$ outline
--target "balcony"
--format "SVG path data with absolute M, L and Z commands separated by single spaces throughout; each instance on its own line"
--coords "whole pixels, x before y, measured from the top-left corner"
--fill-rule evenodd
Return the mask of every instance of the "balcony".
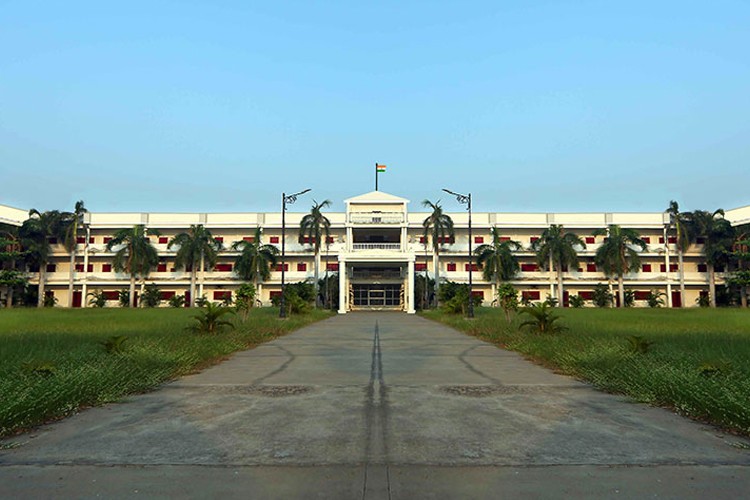
M 385 250 L 392 251 L 400 251 L 401 247 L 400 243 L 378 242 L 371 242 L 367 243 L 352 243 L 352 249 L 356 251 L 364 251 L 368 250 L 373 251 L 381 251 Z
M 404 220 L 404 214 L 401 212 L 349 212 L 349 222 L 353 224 L 401 224 Z
M 352 271 L 351 276 L 354 279 L 403 279 L 403 274 L 400 270 L 390 269 L 376 269 L 358 270 L 356 269 Z

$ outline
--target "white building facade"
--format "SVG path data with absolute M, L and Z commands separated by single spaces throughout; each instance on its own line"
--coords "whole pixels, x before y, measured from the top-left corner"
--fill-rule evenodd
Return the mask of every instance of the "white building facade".
M 641 252 L 641 269 L 625 276 L 625 288 L 635 291 L 636 306 L 645 306 L 649 291 L 664 292 L 668 306 L 680 307 L 678 273 L 674 236 L 668 231 L 669 217 L 663 213 L 472 213 L 472 242 L 468 236 L 468 213 L 462 211 L 449 213 L 455 224 L 455 239 L 442 242 L 439 263 L 440 278 L 467 284 L 469 275 L 469 251 L 484 243 L 491 243 L 490 230 L 496 226 L 504 237 L 517 241 L 524 247 L 516 253 L 522 270 L 511 282 L 528 301 L 543 301 L 549 296 L 556 297 L 556 274 L 539 268 L 530 246 L 550 224 L 560 224 L 586 241 L 587 247 L 579 252 L 579 268 L 564 270 L 565 305 L 573 294 L 590 300 L 595 286 L 610 281 L 594 263 L 594 254 L 604 237 L 591 235 L 594 230 L 615 224 L 637 230 L 648 244 L 646 251 Z M 326 213 L 331 223 L 331 238 L 322 245 L 321 274 L 339 273 L 339 314 L 361 309 L 392 309 L 414 314 L 419 297 L 415 297 L 415 276 L 420 275 L 434 277 L 432 242 L 423 240 L 423 222 L 429 213 L 408 211 L 410 201 L 378 190 L 345 200 L 346 211 Z M 144 282 L 158 286 L 164 299 L 189 292 L 190 272 L 174 267 L 175 250 L 166 247 L 173 236 L 196 224 L 203 224 L 225 246 L 214 269 L 199 273 L 197 294 L 215 302 L 231 296 L 243 282 L 234 272 L 233 265 L 238 253 L 228 250 L 235 241 L 252 238 L 258 226 L 263 230 L 263 242 L 281 247 L 281 212 L 261 213 L 93 213 L 85 215 L 85 229 L 79 239 L 74 274 L 73 307 L 86 307 L 86 296 L 97 289 L 103 291 L 108 299 L 108 306 L 117 306 L 117 292 L 128 287 L 129 275 L 115 272 L 112 265 L 113 253 L 106 250 L 106 245 L 117 230 L 143 224 L 150 230 L 157 229 L 161 235 L 150 237 L 160 256 L 158 266 Z M 303 213 L 286 213 L 285 278 L 288 283 L 313 279 L 314 259 L 311 242 L 299 242 L 298 229 Z M 708 291 L 708 275 L 699 239 L 683 256 L 686 289 L 685 306 L 694 306 L 699 296 Z M 59 242 L 52 242 L 53 254 L 47 269 L 46 293 L 53 294 L 59 306 L 68 304 L 69 254 Z M 259 286 L 258 298 L 266 306 L 281 289 L 281 267 L 280 263 L 273 271 L 270 279 Z M 481 296 L 485 305 L 490 305 L 495 297 L 494 284 L 486 281 L 474 262 L 473 273 L 474 293 Z M 0 205 L 0 223 L 21 225 L 28 216 L 28 211 Z M 750 206 L 726 211 L 726 218 L 735 225 L 750 223 Z M 38 284 L 38 273 L 31 273 L 30 284 Z M 717 281 L 721 283 L 724 270 L 717 268 Z

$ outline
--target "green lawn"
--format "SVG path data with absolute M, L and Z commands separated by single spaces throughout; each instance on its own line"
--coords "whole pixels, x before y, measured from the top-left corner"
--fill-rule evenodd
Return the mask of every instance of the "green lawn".
M 83 310 L 47 309 L 0 310 L 0 437 L 74 412 L 82 407 L 115 401 L 126 395 L 150 390 L 167 380 L 192 372 L 217 362 L 233 352 L 264 342 L 309 323 L 330 316 L 328 312 L 318 311 L 281 321 L 277 319 L 278 309 L 255 309 L 245 323 L 237 321 L 238 329 L 213 336 L 191 332 L 185 329 L 197 312 L 185 309 L 87 309 Z M 127 336 L 122 353 L 108 354 L 100 343 L 115 335 Z
M 666 309 L 567 309 L 560 311 L 562 324 L 569 329 L 562 333 L 542 335 L 518 329 L 519 319 L 508 325 L 500 309 L 479 308 L 473 321 L 435 311 L 424 312 L 425 317 L 440 321 L 495 344 L 523 354 L 528 358 L 591 383 L 597 387 L 610 392 L 628 395 L 639 401 L 670 408 L 684 415 L 750 436 L 750 310 L 728 309 L 711 310 L 707 309 L 670 310 Z M 627 336 L 641 336 L 654 343 L 645 355 L 630 351 Z

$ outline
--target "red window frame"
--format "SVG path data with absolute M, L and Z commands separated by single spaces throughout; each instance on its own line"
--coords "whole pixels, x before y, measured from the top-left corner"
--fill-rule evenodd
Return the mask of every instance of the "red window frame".
M 422 272 L 427 270 L 427 264 L 425 263 L 415 263 L 415 271 L 417 272 L 422 271 Z
M 57 272 L 56 271 L 56 264 L 47 264 L 46 267 L 46 272 L 51 273 Z
M 482 244 L 484 243 L 484 239 L 483 236 L 475 236 L 474 239 L 474 243 L 477 244 Z
M 326 270 L 329 271 L 338 271 L 339 269 L 339 265 L 336 261 L 335 263 L 328 263 L 326 266 Z
M 645 243 L 650 244 L 651 242 L 651 238 L 647 236 L 642 237 L 642 239 Z
M 280 241 L 280 237 L 278 236 L 271 236 L 270 239 L 270 243 L 273 244 L 278 244 Z
M 698 264 L 697 268 L 698 272 L 702 272 L 703 273 L 707 272 L 707 265 L 705 264 Z
M 169 239 L 167 238 L 169 237 L 159 237 L 158 243 L 161 244 L 168 244 Z
M 219 237 L 215 237 L 214 240 L 218 243 L 222 243 L 224 242 L 224 238 L 220 236 Z
M 586 266 L 586 272 L 598 272 L 597 267 L 595 263 L 587 263 Z
M 161 300 L 166 301 L 170 300 L 170 299 L 176 295 L 176 291 L 162 291 L 160 292 Z
M 585 237 L 585 243 L 588 244 L 595 244 L 595 237 L 591 236 L 587 237 Z
M 635 300 L 648 300 L 650 295 L 650 291 L 636 291 L 635 290 L 634 295 Z
M 579 291 L 578 296 L 585 300 L 593 300 L 594 295 L 594 291 Z
M 217 290 L 213 292 L 213 300 L 223 300 L 226 298 L 231 298 L 232 294 L 232 292 L 228 290 Z
M 526 291 L 522 291 L 522 299 L 527 300 L 540 300 L 540 291 L 536 290 L 524 290 Z
M 110 264 L 102 264 L 102 272 L 112 272 L 112 265 Z
M 167 264 L 165 263 L 161 263 L 157 265 L 157 272 L 167 272 Z
M 307 268 L 306 263 L 297 263 L 297 271 L 300 272 L 306 272 L 307 270 Z
M 110 237 L 104 237 L 103 239 L 103 243 L 106 244 L 107 244 L 114 238 Z
M 450 272 L 455 272 L 456 270 L 456 263 L 448 263 L 446 269 Z
M 284 262 L 283 267 L 284 272 L 288 272 L 289 268 L 289 264 Z M 277 264 L 275 268 L 275 269 L 277 272 L 281 272 L 282 270 L 282 264 Z
M 643 264 L 642 267 L 642 272 L 652 272 L 652 268 L 651 264 Z
M 521 266 L 521 271 L 524 272 L 535 272 L 539 270 L 539 266 L 535 263 L 522 263 Z
M 254 237 L 252 236 L 247 236 L 242 238 L 242 240 L 246 242 L 250 242 L 250 243 L 254 242 Z
M 478 265 L 473 263 L 472 262 L 471 268 L 472 272 L 478 272 L 479 270 Z M 467 262 L 465 265 L 465 271 L 468 272 L 469 270 L 469 265 Z
M 233 269 L 233 265 L 230 263 L 220 263 L 222 264 L 217 264 L 214 269 L 218 272 L 231 272 Z
M 119 292 L 117 291 L 104 291 L 103 294 L 106 300 L 110 301 L 113 300 L 118 300 L 119 298 Z

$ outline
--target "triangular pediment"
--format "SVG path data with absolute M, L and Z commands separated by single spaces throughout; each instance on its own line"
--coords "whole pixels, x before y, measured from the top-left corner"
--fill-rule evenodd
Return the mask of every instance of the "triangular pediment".
M 363 194 L 344 200 L 347 204 L 355 203 L 356 204 L 396 204 L 394 203 L 403 204 L 409 203 L 408 199 L 403 198 L 380 191 L 371 191 L 371 192 Z

